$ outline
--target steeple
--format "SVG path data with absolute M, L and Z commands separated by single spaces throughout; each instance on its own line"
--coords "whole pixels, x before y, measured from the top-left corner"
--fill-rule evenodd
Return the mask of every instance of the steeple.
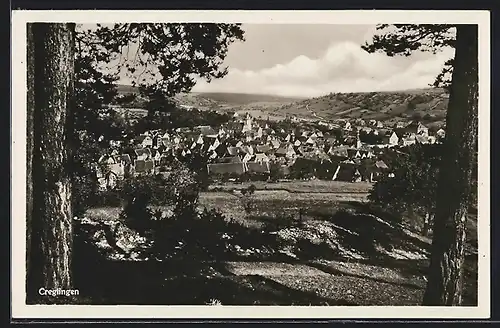
M 361 148 L 362 144 L 360 138 L 360 130 L 362 129 L 358 128 L 357 131 L 357 138 L 356 147 L 357 149 Z

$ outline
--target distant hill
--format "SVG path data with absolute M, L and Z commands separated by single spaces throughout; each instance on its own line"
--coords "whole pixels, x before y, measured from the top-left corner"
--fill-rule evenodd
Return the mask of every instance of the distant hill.
M 436 125 L 442 124 L 445 118 L 448 101 L 448 94 L 442 89 L 430 88 L 425 89 L 391 92 L 345 93 L 332 93 L 328 95 L 304 100 L 281 106 L 275 109 L 275 112 L 291 115 L 304 118 L 316 118 L 329 120 L 334 119 L 342 119 L 361 118 L 369 120 L 374 119 L 390 123 L 402 120 L 417 119 Z
M 202 110 L 215 110 L 225 112 L 249 113 L 255 117 L 275 119 L 282 119 L 291 115 L 306 119 L 323 119 L 327 120 L 359 118 L 380 120 L 390 124 L 403 120 L 418 119 L 431 126 L 440 127 L 444 123 L 448 101 L 448 94 L 442 89 L 432 88 L 389 92 L 335 93 L 310 99 L 259 94 L 231 93 L 193 93 L 180 94 L 174 97 L 174 101 L 179 105 L 193 107 Z M 125 95 L 134 93 L 138 95 L 138 88 L 127 85 L 118 85 L 118 94 Z

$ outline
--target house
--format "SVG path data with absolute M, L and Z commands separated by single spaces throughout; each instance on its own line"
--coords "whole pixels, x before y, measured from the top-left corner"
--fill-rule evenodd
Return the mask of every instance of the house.
M 414 135 L 412 136 L 406 137 L 402 139 L 402 146 L 409 146 L 415 144 L 416 142 L 415 136 Z
M 144 169 L 145 173 L 150 174 L 154 173 L 154 167 L 155 169 L 154 161 L 152 160 L 146 160 L 145 162 Z
M 226 154 L 230 156 L 237 156 L 241 151 L 239 147 L 235 147 L 229 146 L 231 147 L 227 147 Z
M 445 130 L 441 128 L 442 129 L 440 129 L 436 132 L 436 136 L 439 138 L 444 138 L 445 136 Z
M 237 155 L 236 156 L 226 157 L 222 157 L 224 158 L 217 159 L 217 163 L 242 163 L 241 157 Z
M 255 153 L 255 158 L 253 160 L 254 162 L 261 163 L 266 162 L 267 164 L 270 160 L 268 156 L 265 155 L 267 154 L 261 153 L 257 153 L 256 155 Z
M 120 178 L 113 172 L 110 171 L 106 176 L 104 182 L 106 186 L 105 185 L 105 189 L 111 190 L 115 188 L 116 188 L 117 182 Z
M 246 172 L 246 167 L 244 163 L 217 163 L 215 164 L 208 164 L 207 167 L 208 174 L 213 175 L 233 174 L 237 175 L 241 175 Z
M 259 128 L 256 134 L 255 133 L 255 138 L 262 138 L 263 134 L 263 130 L 262 127 L 259 127 Z
M 281 145 L 279 141 L 275 140 L 272 140 L 271 142 L 271 146 L 275 149 L 276 149 L 280 148 L 280 144 Z
M 423 135 L 416 135 L 415 137 L 416 143 L 423 144 L 428 144 L 429 142 L 429 138 Z
M 254 154 L 254 150 L 252 146 L 250 145 L 247 145 L 239 147 L 241 152 L 247 154 L 252 155 Z
M 276 150 L 275 155 L 278 157 L 293 158 L 296 154 L 295 149 L 294 151 L 293 147 L 280 147 L 280 148 Z
M 348 152 L 348 148 L 344 146 L 340 146 L 333 148 L 333 147 L 329 149 L 328 154 L 335 157 L 342 158 L 348 158 L 349 156 Z
M 141 159 L 136 159 L 134 162 L 134 171 L 136 174 L 141 173 L 145 173 L 146 171 L 146 169 L 145 160 Z
M 306 142 L 307 144 L 314 145 L 315 143 L 314 139 L 310 137 L 306 140 Z
M 360 158 L 361 156 L 361 154 L 359 150 L 354 148 L 349 148 L 347 149 L 348 157 L 351 158 Z
M 400 129 L 405 128 L 405 122 L 401 121 L 399 121 L 395 124 L 394 128 L 396 129 Z
M 212 138 L 217 138 L 219 134 L 218 133 L 218 132 L 214 130 L 211 126 L 198 126 L 193 129 L 201 134 L 203 137 Z
M 254 157 L 251 154 L 247 153 L 246 153 L 242 160 L 243 163 L 244 161 L 244 163 L 249 161 Z
M 246 170 L 250 173 L 269 173 L 270 171 L 270 166 L 268 162 L 256 162 L 252 161 L 246 163 Z
M 376 161 L 375 165 L 378 169 L 385 170 L 389 169 L 389 168 L 385 162 L 381 160 L 377 160 L 379 161 Z
M 132 162 L 131 158 L 129 154 L 122 154 L 120 158 L 120 162 L 124 165 L 127 166 L 132 164 Z
M 413 121 L 405 127 L 406 132 L 411 134 L 424 135 L 428 135 L 428 128 L 420 122 L 414 121 Z
M 271 146 L 267 145 L 257 145 L 255 148 L 256 152 L 261 153 L 267 154 L 270 153 L 272 149 Z
M 154 156 L 153 158 L 156 163 L 159 163 L 161 159 L 161 156 L 160 152 L 157 151 Z
M 124 177 L 124 165 L 120 163 L 115 163 L 117 164 L 112 164 L 108 166 L 109 170 L 109 172 L 113 173 L 118 179 L 120 179 Z
M 161 141 L 163 145 L 163 146 L 167 147 L 171 145 L 171 142 L 169 138 L 162 137 L 161 140 Z
M 383 135 L 382 138 L 382 143 L 390 146 L 394 146 L 398 144 L 399 142 L 399 138 L 395 131 L 393 131 L 388 134 Z
M 144 148 L 140 149 L 135 149 L 134 151 L 137 157 L 137 159 L 141 160 L 145 160 L 151 158 L 151 152 L 149 148 Z
M 216 150 L 220 145 L 220 141 L 216 138 L 213 143 L 209 148 L 208 151 Z
M 105 154 L 106 155 L 102 155 L 98 160 L 98 163 L 101 164 L 107 164 L 109 165 L 117 163 L 113 157 L 113 156 Z
M 356 182 L 360 182 L 362 178 L 361 174 L 356 166 L 356 165 L 349 163 L 339 163 L 335 172 L 333 176 L 332 180 L 339 181 Z
M 144 134 L 140 135 L 136 138 L 136 144 L 141 146 L 144 147 L 152 147 L 153 145 L 153 140 L 151 136 Z

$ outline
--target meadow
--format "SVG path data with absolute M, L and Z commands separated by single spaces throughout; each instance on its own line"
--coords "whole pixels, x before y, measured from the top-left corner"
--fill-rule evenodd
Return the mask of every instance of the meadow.
M 370 184 L 355 184 L 325 181 L 298 181 L 273 183 L 254 183 L 257 190 L 251 197 L 252 207 L 245 210 L 244 203 L 250 198 L 244 198 L 239 191 L 252 183 L 217 185 L 215 191 L 201 192 L 199 202 L 199 208 L 218 209 L 231 223 L 227 226 L 216 220 L 208 223 L 199 222 L 200 228 L 190 227 L 188 232 L 173 229 L 168 238 L 178 238 L 179 242 L 175 248 L 182 256 L 160 262 L 149 260 L 133 263 L 127 260 L 101 262 L 102 271 L 93 274 L 106 291 L 96 291 L 101 297 L 92 296 L 91 304 L 212 304 L 235 305 L 417 305 L 421 302 L 426 283 L 425 278 L 432 239 L 420 235 L 419 231 L 387 214 L 374 210 L 366 200 Z M 465 305 L 477 305 L 477 242 L 476 217 L 469 219 L 466 262 Z M 86 214 L 91 221 L 117 222 L 121 208 L 102 207 L 90 209 Z M 216 253 L 215 257 L 198 256 L 212 247 Z M 125 284 L 132 286 L 125 295 L 119 288 Z M 101 233 L 99 244 L 105 244 Z M 167 212 L 171 209 L 161 208 Z

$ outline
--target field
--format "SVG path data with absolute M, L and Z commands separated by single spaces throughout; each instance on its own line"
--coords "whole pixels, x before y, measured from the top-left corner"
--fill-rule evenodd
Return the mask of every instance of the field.
M 315 180 L 308 181 L 287 181 L 271 183 L 260 181 L 240 183 L 234 183 L 214 184 L 209 188 L 213 190 L 230 191 L 234 189 L 239 190 L 246 188 L 253 184 L 257 190 L 280 190 L 292 193 L 367 193 L 371 190 L 372 184 L 367 182 L 353 183 L 337 181 Z

